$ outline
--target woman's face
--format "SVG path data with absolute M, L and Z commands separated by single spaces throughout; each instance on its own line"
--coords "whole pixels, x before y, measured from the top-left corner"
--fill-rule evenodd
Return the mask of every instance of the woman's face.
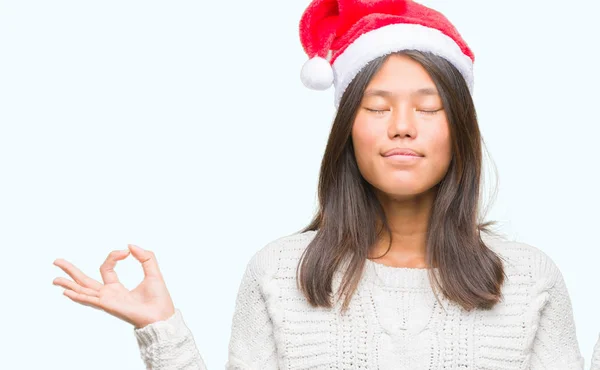
M 439 183 L 447 172 L 451 159 L 451 144 L 449 126 L 442 102 L 434 83 L 426 71 L 420 64 L 406 56 L 393 54 L 389 57 L 368 84 L 357 112 L 352 131 L 353 144 L 356 158 L 360 172 L 369 183 L 382 192 L 393 198 L 404 199 L 426 192 Z M 416 152 L 416 156 L 398 155 L 389 155 L 392 149 L 407 149 Z

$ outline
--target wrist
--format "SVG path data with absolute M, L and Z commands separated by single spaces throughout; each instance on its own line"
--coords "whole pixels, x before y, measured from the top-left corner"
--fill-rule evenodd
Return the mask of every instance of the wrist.
M 142 319 L 142 320 L 133 323 L 135 329 L 141 329 L 149 325 L 159 322 L 163 321 L 167 321 L 172 318 L 175 314 L 175 308 L 173 307 L 169 309 L 155 315 L 148 317 Z

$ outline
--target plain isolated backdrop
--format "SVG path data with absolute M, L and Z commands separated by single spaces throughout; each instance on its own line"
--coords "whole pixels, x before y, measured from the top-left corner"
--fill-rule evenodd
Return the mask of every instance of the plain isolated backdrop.
M 110 251 L 133 243 L 155 252 L 176 305 L 181 309 L 210 370 L 224 368 L 236 294 L 244 269 L 251 256 L 268 242 L 306 226 L 316 208 L 318 170 L 334 113 L 332 89 L 322 92 L 305 89 L 298 74 L 306 58 L 299 43 L 297 23 L 309 0 L 217 1 L 0 1 L 0 200 L 1 292 L 0 367 L 8 369 L 144 369 L 131 326 L 105 313 L 71 302 L 51 280 L 65 274 L 51 263 L 60 256 L 99 280 L 98 268 Z M 580 347 L 588 368 L 592 349 L 600 331 L 599 167 L 600 149 L 598 42 L 597 1 L 442 1 L 422 2 L 446 13 L 475 51 L 475 99 L 483 135 L 498 172 L 499 190 L 488 217 L 499 221 L 505 234 L 544 250 L 560 267 L 571 295 Z M 143 277 L 140 266 L 131 256 L 116 267 L 124 284 L 132 289 Z

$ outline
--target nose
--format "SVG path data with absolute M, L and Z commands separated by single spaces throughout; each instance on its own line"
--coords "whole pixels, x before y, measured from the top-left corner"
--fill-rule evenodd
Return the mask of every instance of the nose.
M 389 138 L 393 138 L 397 136 L 404 137 L 409 136 L 407 137 L 416 138 L 416 128 L 413 121 L 414 118 L 412 112 L 411 108 L 407 107 L 399 107 L 392 110 L 390 122 L 388 129 Z

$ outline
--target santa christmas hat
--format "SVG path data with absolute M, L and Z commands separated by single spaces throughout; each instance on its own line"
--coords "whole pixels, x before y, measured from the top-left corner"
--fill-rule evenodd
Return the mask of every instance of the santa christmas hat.
M 345 90 L 359 71 L 373 59 L 394 52 L 408 49 L 431 52 L 448 60 L 460 71 L 471 91 L 473 87 L 473 70 L 474 54 L 453 25 L 442 13 L 410 0 L 313 0 L 302 15 L 300 22 L 300 42 L 309 59 L 302 68 L 301 79 L 306 87 L 318 90 L 325 90 L 333 84 L 335 88 L 334 98 L 336 108 Z

